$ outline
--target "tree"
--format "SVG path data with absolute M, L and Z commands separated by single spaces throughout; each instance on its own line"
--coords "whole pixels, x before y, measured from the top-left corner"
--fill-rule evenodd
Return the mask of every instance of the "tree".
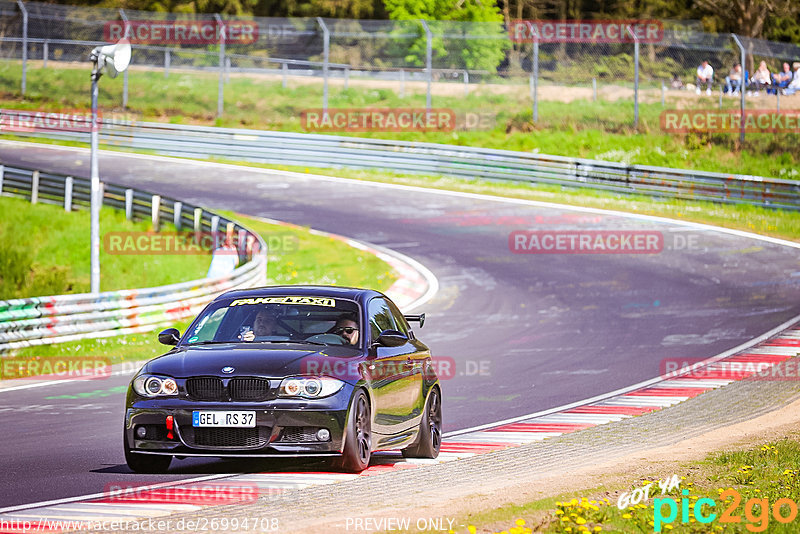
M 800 12 L 800 3 L 796 0 L 697 0 L 697 5 L 701 10 L 705 10 L 708 14 L 719 19 L 723 24 L 723 30 L 737 33 L 749 38 L 759 38 L 763 36 L 764 30 L 764 24 L 769 16 L 780 17 L 792 17 Z
M 503 16 L 498 7 L 487 0 L 457 0 L 454 6 L 452 0 L 384 0 L 386 10 L 392 20 L 407 21 L 427 20 L 433 36 L 432 42 L 433 56 L 442 62 L 446 62 L 448 67 L 463 68 L 474 70 L 486 70 L 493 73 L 504 58 L 506 50 L 510 47 L 510 41 L 503 26 Z M 426 55 L 426 36 L 420 27 L 420 37 L 412 42 L 405 60 L 419 66 L 425 65 Z

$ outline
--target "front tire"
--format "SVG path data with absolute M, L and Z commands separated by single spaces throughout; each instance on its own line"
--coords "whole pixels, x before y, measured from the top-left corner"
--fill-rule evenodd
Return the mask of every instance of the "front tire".
M 339 470 L 352 473 L 359 473 L 369 466 L 371 455 L 371 412 L 369 403 L 366 394 L 360 390 L 355 396 L 350 407 L 347 425 L 344 449 L 341 457 L 334 461 L 334 467 Z
M 402 450 L 403 456 L 407 458 L 425 458 L 432 459 L 437 457 L 440 451 L 442 435 L 441 428 L 442 422 L 441 395 L 439 390 L 436 386 L 431 392 L 426 403 L 425 413 L 420 423 L 417 440 L 414 445 L 408 447 Z
M 124 430 L 124 438 L 123 442 L 124 446 L 125 459 L 128 466 L 131 470 L 137 473 L 163 473 L 167 471 L 172 460 L 172 456 L 151 455 L 139 454 L 131 451 L 128 445 L 127 432 Z

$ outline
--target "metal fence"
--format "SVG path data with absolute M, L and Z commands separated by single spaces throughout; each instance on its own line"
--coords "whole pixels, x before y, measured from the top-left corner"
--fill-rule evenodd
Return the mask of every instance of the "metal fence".
M 55 343 L 85 338 L 102 337 L 154 330 L 159 326 L 192 316 L 216 296 L 231 289 L 259 286 L 266 284 L 267 253 L 266 244 L 259 234 L 211 211 L 175 200 L 133 189 L 103 184 L 103 205 L 125 210 L 129 219 L 148 219 L 153 221 L 155 229 L 162 222 L 171 222 L 179 229 L 191 228 L 196 232 L 232 232 L 238 236 L 240 266 L 228 274 L 152 288 L 111 291 L 94 294 L 74 294 L 17 299 L 0 301 L 0 352 L 21 347 Z M 23 168 L 0 165 L 0 194 L 28 199 L 33 203 L 41 202 L 62 205 L 67 210 L 88 208 L 90 201 L 90 184 L 88 180 Z
M 272 164 L 326 168 L 361 168 L 398 172 L 510 181 L 575 188 L 589 188 L 626 194 L 732 203 L 800 211 L 800 182 L 754 176 L 693 171 L 519 152 L 470 147 L 336 136 L 152 123 L 127 124 L 104 124 L 99 135 L 101 143 L 173 156 L 204 159 L 214 157 Z M 89 133 L 58 130 L 47 137 L 76 141 L 87 141 Z
M 465 94 L 481 85 L 499 93 L 511 87 L 529 92 L 532 117 L 537 121 L 539 100 L 619 100 L 632 102 L 634 124 L 638 121 L 638 103 L 656 101 L 693 87 L 696 67 L 705 59 L 715 68 L 715 95 L 725 88 L 724 79 L 744 49 L 748 64 L 766 59 L 775 70 L 784 61 L 800 60 L 800 46 L 702 32 L 699 23 L 660 20 L 664 33 L 656 43 L 627 39 L 617 42 L 514 42 L 504 24 L 448 21 L 401 21 L 306 18 L 253 18 L 219 17 L 219 27 L 234 28 L 243 25 L 250 29 L 246 39 L 213 37 L 198 40 L 143 36 L 137 32 L 144 22 L 198 24 L 213 21 L 216 15 L 189 15 L 81 7 L 5 0 L 0 1 L 0 58 L 21 60 L 21 92 L 25 94 L 27 64 L 45 67 L 51 62 L 85 62 L 88 47 L 117 38 L 120 26 L 129 28 L 134 40 L 133 65 L 162 70 L 166 77 L 175 72 L 202 74 L 214 71 L 223 87 L 232 74 L 283 84 L 313 79 L 324 84 L 322 107 L 327 108 L 330 89 L 347 89 L 353 79 L 382 82 L 402 98 L 424 91 L 428 108 L 437 95 L 453 94 L 453 84 L 463 85 Z M 125 74 L 122 107 L 128 105 L 128 73 Z M 217 115 L 224 113 L 222 89 L 217 102 Z M 778 93 L 773 104 L 761 99 L 759 106 L 780 106 Z

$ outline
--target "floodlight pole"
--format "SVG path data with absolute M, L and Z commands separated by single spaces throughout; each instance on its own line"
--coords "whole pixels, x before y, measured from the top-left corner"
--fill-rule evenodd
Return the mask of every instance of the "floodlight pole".
M 626 29 L 627 31 L 632 37 L 634 41 L 634 122 L 633 124 L 634 128 L 638 127 L 639 117 L 639 58 L 640 42 L 638 37 L 635 33 L 630 25 Z
M 432 85 L 432 33 L 430 30 L 426 20 L 420 19 L 422 25 L 426 36 L 426 74 L 427 80 L 426 103 L 426 111 L 430 114 L 432 105 L 432 97 L 431 93 Z
M 214 14 L 215 19 L 219 28 L 219 69 L 218 92 L 217 115 L 218 119 L 222 117 L 224 110 L 224 86 L 225 64 L 225 53 L 226 31 L 225 24 L 220 15 L 218 14 Z
M 28 12 L 22 0 L 17 0 L 17 4 L 22 14 L 23 18 L 22 53 L 22 69 L 21 92 L 22 96 L 25 96 L 26 92 L 27 55 L 28 51 Z
M 128 72 L 127 68 L 123 74 L 123 90 L 122 105 L 123 109 L 127 109 L 128 101 Z M 119 11 L 120 16 L 123 21 L 124 29 L 123 36 L 125 39 L 129 39 L 130 28 L 130 24 L 124 9 L 120 8 Z
M 740 92 L 740 111 L 741 115 L 740 128 L 740 143 L 743 144 L 745 140 L 745 133 L 746 107 L 745 92 L 747 84 L 747 80 L 745 74 L 747 72 L 745 67 L 746 61 L 746 56 L 745 49 L 737 35 L 733 32 L 731 35 L 736 45 L 740 51 L 741 79 L 739 88 Z
M 99 215 L 101 201 L 98 162 L 98 98 L 98 82 L 101 75 L 98 55 L 93 52 L 91 56 L 93 63 L 93 68 L 91 76 L 91 137 L 90 160 L 90 179 L 91 183 L 90 202 L 90 236 L 91 258 L 90 281 L 90 290 L 92 294 L 98 294 L 100 290 L 99 238 Z

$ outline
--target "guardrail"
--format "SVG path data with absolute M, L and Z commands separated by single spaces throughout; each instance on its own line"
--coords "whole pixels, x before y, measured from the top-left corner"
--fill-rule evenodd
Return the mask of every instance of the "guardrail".
M 570 188 L 589 188 L 625 194 L 742 204 L 800 211 L 800 182 L 756 176 L 685 170 L 501 150 L 460 146 L 314 134 L 293 133 L 141 122 L 118 124 L 104 123 L 100 133 L 100 143 L 179 157 L 202 158 L 216 157 L 272 164 L 326 168 L 350 167 L 410 173 L 557 185 Z M 88 142 L 89 132 L 39 129 L 9 133 Z M 22 112 L 3 110 L 5 114 Z
M 147 218 L 153 221 L 154 229 L 167 220 L 179 229 L 192 228 L 194 232 L 233 233 L 238 236 L 240 266 L 226 275 L 150 288 L 102 292 L 98 294 L 75 294 L 39 297 L 0 301 L 0 352 L 10 349 L 95 337 L 102 337 L 153 330 L 160 325 L 195 315 L 205 304 L 224 291 L 266 284 L 267 251 L 266 244 L 260 235 L 211 211 L 172 199 L 110 184 L 103 184 L 103 205 L 125 210 L 128 218 Z M 25 198 L 37 202 L 64 205 L 66 210 L 88 208 L 90 204 L 90 184 L 88 180 L 23 168 L 0 165 L 0 194 Z

